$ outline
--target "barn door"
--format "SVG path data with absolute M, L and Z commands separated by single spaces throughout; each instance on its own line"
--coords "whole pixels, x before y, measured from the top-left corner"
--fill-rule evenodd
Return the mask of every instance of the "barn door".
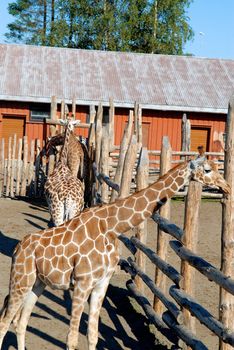
M 196 151 L 197 153 L 197 147 L 199 146 L 203 146 L 205 151 L 209 151 L 210 132 L 210 130 L 209 128 L 191 127 L 191 151 Z
M 5 140 L 5 158 L 7 157 L 8 153 L 8 141 L 9 137 L 12 137 L 12 139 L 15 133 L 17 135 L 17 139 L 21 138 L 24 136 L 25 128 L 25 118 L 23 117 L 6 116 L 4 117 L 3 115 L 2 124 L 2 138 L 6 139 Z

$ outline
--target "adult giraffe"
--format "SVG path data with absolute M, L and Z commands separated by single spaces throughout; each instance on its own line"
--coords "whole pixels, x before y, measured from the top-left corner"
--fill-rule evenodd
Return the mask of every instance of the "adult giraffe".
M 0 346 L 12 320 L 15 325 L 19 350 L 25 350 L 25 334 L 28 321 L 34 305 L 47 285 L 55 289 L 69 289 L 71 282 L 75 285 L 72 299 L 72 310 L 69 330 L 67 338 L 67 350 L 77 349 L 79 325 L 85 302 L 91 294 L 88 327 L 88 336 L 89 350 L 95 350 L 98 339 L 98 320 L 101 307 L 110 279 L 114 272 L 119 259 L 117 239 L 119 235 L 138 225 L 151 215 L 161 205 L 192 178 L 204 184 L 219 187 L 226 193 L 230 193 L 229 186 L 218 172 L 213 163 L 206 160 L 201 162 L 197 161 L 184 162 L 171 170 L 152 185 L 124 199 L 120 199 L 113 203 L 87 209 L 77 216 L 58 227 L 46 230 L 26 236 L 17 246 L 13 255 L 10 280 L 9 294 L 5 301 L 0 318 Z
M 55 226 L 59 226 L 61 224 L 65 221 L 70 219 L 80 212 L 84 206 L 84 185 L 77 177 L 73 175 L 67 164 L 67 160 L 69 145 L 69 140 L 75 125 L 79 125 L 79 121 L 67 119 L 68 120 L 60 120 L 60 124 L 66 125 L 64 140 L 60 155 L 59 161 L 55 168 L 53 172 L 48 178 L 45 184 L 44 189 L 46 198 L 51 216 L 53 222 Z

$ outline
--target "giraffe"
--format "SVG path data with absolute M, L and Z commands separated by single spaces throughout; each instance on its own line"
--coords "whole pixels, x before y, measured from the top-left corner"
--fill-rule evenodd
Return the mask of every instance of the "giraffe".
M 91 191 L 90 176 L 91 162 L 86 145 L 78 140 L 75 134 L 71 132 L 68 142 L 67 159 L 67 166 L 71 171 L 74 177 L 78 177 L 82 181 L 84 181 L 85 186 L 84 195 L 84 199 L 86 206 L 91 206 Z M 65 136 L 64 132 L 56 135 L 49 139 L 46 146 L 45 153 L 47 156 L 52 150 L 55 154 L 57 151 L 56 146 L 63 145 Z
M 214 164 L 210 161 L 201 162 L 193 160 L 178 165 L 163 176 L 156 182 L 146 188 L 123 199 L 117 199 L 116 202 L 84 210 L 81 214 L 66 222 L 63 225 L 25 236 L 17 246 L 13 255 L 8 296 L 5 301 L 0 318 L 0 346 L 12 320 L 15 326 L 19 350 L 25 350 L 25 336 L 27 324 L 34 305 L 46 286 L 56 289 L 69 289 L 72 280 L 74 287 L 72 301 L 72 309 L 67 341 L 67 350 L 77 349 L 79 324 L 85 303 L 90 295 L 90 305 L 88 325 L 88 338 L 89 350 L 95 350 L 98 339 L 98 323 L 100 310 L 110 279 L 114 272 L 119 261 L 118 244 L 118 236 L 125 233 L 151 216 L 154 211 L 191 179 L 195 180 L 207 185 L 219 187 L 225 193 L 230 193 L 230 187 L 218 172 Z
M 82 182 L 75 176 L 74 177 L 67 165 L 67 156 L 69 145 L 69 139 L 71 135 L 73 129 L 75 125 L 79 123 L 79 121 L 68 120 L 64 122 L 66 123 L 66 127 L 63 147 L 62 147 L 59 161 L 55 168 L 53 172 L 48 178 L 45 184 L 44 189 L 52 220 L 55 226 L 59 226 L 61 224 L 65 221 L 72 218 L 82 210 L 84 205 L 84 187 Z M 64 124 L 63 119 L 59 122 Z

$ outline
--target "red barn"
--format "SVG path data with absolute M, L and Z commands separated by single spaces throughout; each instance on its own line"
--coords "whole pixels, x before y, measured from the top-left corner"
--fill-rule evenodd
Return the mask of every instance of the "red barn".
M 173 150 L 181 150 L 181 122 L 182 116 L 185 112 L 191 123 L 191 150 L 195 150 L 198 144 L 204 144 L 207 151 L 215 152 L 222 151 L 225 123 L 229 99 L 234 91 L 234 60 L 210 59 L 185 56 L 177 56 L 100 51 L 30 46 L 28 45 L 0 44 L 0 136 L 6 139 L 15 132 L 20 137 L 28 135 L 29 139 L 36 138 L 45 139 L 49 130 L 44 122 L 44 118 L 50 118 L 50 108 L 51 96 L 56 96 L 59 103 L 64 99 L 68 106 L 76 97 L 76 117 L 84 122 L 89 120 L 89 105 L 97 105 L 101 101 L 108 111 L 109 99 L 113 97 L 115 105 L 115 143 L 119 145 L 129 111 L 136 101 L 142 108 L 143 132 L 143 140 L 149 149 L 160 149 L 162 135 L 168 134 Z

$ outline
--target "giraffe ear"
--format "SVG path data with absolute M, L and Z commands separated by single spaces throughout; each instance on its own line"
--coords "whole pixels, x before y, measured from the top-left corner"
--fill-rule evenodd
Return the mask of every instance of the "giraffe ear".
M 193 170 L 197 169 L 196 168 L 196 165 L 194 160 L 191 160 L 189 164 L 190 165 L 190 169 Z
M 67 120 L 63 119 L 58 119 L 58 122 L 61 123 L 59 124 L 64 126 L 67 125 Z
M 80 124 L 82 122 L 79 120 L 75 120 L 73 121 L 72 122 L 72 123 L 74 127 Z

